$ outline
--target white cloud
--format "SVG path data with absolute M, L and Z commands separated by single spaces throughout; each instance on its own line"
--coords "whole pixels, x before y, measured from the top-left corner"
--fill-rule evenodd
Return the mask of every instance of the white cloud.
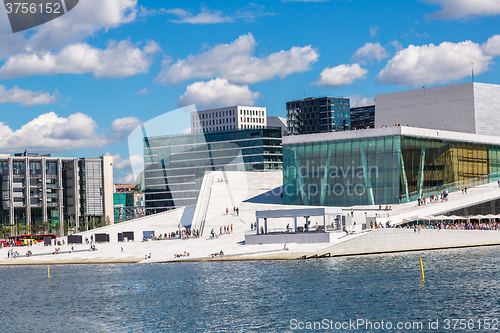
M 351 95 L 350 97 L 349 95 L 350 103 L 350 107 L 357 107 L 364 106 L 373 105 L 375 104 L 375 100 L 373 98 L 369 97 L 365 97 L 361 95 Z
M 440 19 L 449 19 L 468 18 L 482 16 L 495 16 L 500 14 L 500 1 L 496 0 L 424 0 L 428 3 L 438 5 L 443 9 L 429 15 L 431 18 Z
M 106 31 L 134 21 L 136 19 L 138 10 L 137 4 L 137 0 L 86 0 L 80 2 L 75 8 L 68 13 L 56 19 L 22 33 L 0 33 L 0 60 L 19 54 L 46 53 L 52 50 L 60 48 L 84 39 L 102 30 Z M 0 30 L 5 31 L 11 31 L 8 21 L 7 15 L 1 12 L 0 26 Z
M 132 169 L 132 165 L 139 168 L 143 168 L 143 159 L 142 155 L 133 155 L 126 159 L 123 159 L 120 154 L 111 155 L 108 151 L 106 154 L 108 156 L 113 156 L 113 165 L 114 169 L 131 171 Z
M 5 63 L 0 69 L 0 79 L 9 79 L 44 74 L 77 74 L 92 73 L 96 78 L 110 77 L 115 78 L 131 76 L 140 73 L 146 73 L 152 62 L 151 55 L 158 51 L 159 47 L 153 40 L 146 44 L 143 50 L 135 46 L 128 40 L 124 40 L 119 42 L 110 41 L 106 49 L 98 49 L 93 47 L 88 44 L 77 43 L 64 47 L 60 52 L 56 54 L 49 52 L 24 53 L 8 58 Z
M 137 179 L 135 177 L 133 173 L 126 173 L 125 175 L 121 177 L 116 180 L 116 184 L 135 184 L 137 183 Z
M 313 83 L 314 85 L 326 87 L 339 87 L 352 84 L 354 80 L 361 79 L 365 78 L 368 72 L 368 70 L 361 68 L 359 64 L 355 63 L 356 64 L 349 65 L 343 64 L 332 68 L 328 67 L 321 72 L 319 80 Z
M 137 4 L 137 0 L 86 0 L 80 2 L 74 9 L 67 14 L 38 27 L 35 33 L 27 39 L 25 52 L 48 50 L 72 43 L 92 35 L 98 31 L 113 28 L 132 22 L 136 19 L 138 10 Z
M 180 98 L 177 103 L 177 106 L 182 106 L 194 104 L 199 108 L 219 107 L 227 105 L 247 105 L 251 106 L 255 105 L 256 101 L 261 95 L 257 92 L 252 92 L 248 86 L 231 85 L 226 79 L 217 78 L 206 82 L 196 82 L 186 87 L 186 91 Z
M 491 37 L 490 37 L 481 47 L 484 53 L 493 57 L 499 56 L 500 54 L 500 35 L 495 35 Z
M 98 128 L 98 124 L 88 115 L 80 113 L 76 113 L 68 116 L 67 118 L 58 116 L 55 112 L 50 112 L 39 116 L 25 124 L 18 129 L 14 130 L 4 123 L 0 122 L 0 151 L 9 152 L 13 152 L 23 150 L 29 150 L 41 152 L 58 152 L 72 149 L 95 148 L 118 142 L 123 139 L 123 134 L 125 130 L 129 128 L 131 120 L 127 118 L 114 120 L 109 136 L 104 133 L 104 131 Z
M 233 22 L 233 18 L 224 15 L 222 11 L 214 10 L 208 9 L 210 8 L 202 7 L 201 12 L 195 15 L 183 9 L 177 8 L 163 11 L 168 14 L 173 14 L 179 18 L 175 20 L 171 20 L 171 22 L 178 23 L 203 24 L 213 24 L 229 22 Z
M 380 61 L 390 56 L 387 52 L 384 47 L 383 47 L 378 43 L 367 43 L 362 47 L 357 50 L 351 58 L 351 62 L 356 62 L 365 59 L 371 61 L 375 60 Z
M 0 104 L 7 103 L 18 103 L 22 106 L 27 107 L 38 105 L 49 104 L 55 103 L 58 99 L 57 92 L 51 95 L 50 93 L 42 90 L 37 91 L 25 90 L 21 89 L 16 86 L 7 90 L 5 86 L 0 85 Z
M 120 118 L 113 121 L 111 125 L 111 129 L 113 134 L 113 138 L 119 141 L 123 140 L 128 137 L 131 131 L 138 127 L 142 122 L 138 118 L 134 117 L 123 117 L 125 118 Z
M 378 26 L 373 26 L 369 27 L 369 29 L 370 37 L 374 38 L 375 36 L 376 38 L 379 28 Z
M 151 94 L 152 92 L 148 89 L 145 87 L 143 88 L 137 92 L 136 91 L 136 95 L 142 95 Z
M 218 10 L 214 10 L 207 7 L 202 7 L 201 12 L 195 15 L 185 9 L 177 8 L 167 10 L 163 9 L 159 10 L 161 14 L 168 14 L 177 16 L 177 19 L 171 20 L 169 21 L 176 23 L 203 24 L 215 24 L 233 22 L 239 19 L 246 21 L 253 22 L 259 17 L 273 15 L 273 14 L 265 11 L 265 6 L 251 3 L 247 6 L 236 10 L 234 14 L 230 15 Z M 149 11 L 142 8 L 141 5 L 141 15 L 149 15 Z M 156 11 L 152 14 L 155 15 Z
M 478 74 L 488 70 L 492 59 L 490 55 L 484 54 L 480 45 L 470 41 L 466 41 L 458 43 L 444 42 L 438 45 L 431 44 L 420 46 L 411 45 L 397 53 L 378 74 L 378 82 L 386 84 L 397 84 L 401 86 L 419 86 L 423 84 L 445 83 L 461 79 L 467 76 L 471 75 L 471 62 L 474 62 L 474 72 Z
M 319 55 L 315 49 L 310 46 L 300 47 L 294 47 L 287 51 L 282 51 L 272 54 L 265 58 L 258 58 L 253 55 L 257 43 L 251 33 L 241 36 L 230 44 L 220 44 L 205 52 L 195 55 L 191 55 L 183 60 L 179 60 L 173 64 L 168 60 L 164 62 L 162 72 L 157 76 L 157 81 L 165 84 L 181 82 L 190 79 L 210 79 L 218 76 L 235 84 L 249 84 L 271 79 L 278 76 L 282 79 L 291 74 L 309 70 L 311 65 L 318 60 Z
M 134 175 L 132 170 L 143 170 L 143 155 L 133 155 L 126 159 L 123 159 L 120 154 L 113 155 L 107 151 L 106 156 L 113 156 L 113 161 L 114 175 L 119 177 L 115 183 L 122 184 L 129 184 L 136 183 L 137 179 Z

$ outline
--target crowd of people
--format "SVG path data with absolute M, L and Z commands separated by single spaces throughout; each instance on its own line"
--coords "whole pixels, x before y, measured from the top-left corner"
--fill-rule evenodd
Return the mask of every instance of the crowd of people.
M 174 256 L 175 258 L 188 257 L 190 256 L 189 252 L 184 251 L 184 253 L 174 254 Z
M 161 233 L 158 235 L 154 235 L 149 238 L 143 237 L 142 241 L 156 240 L 177 239 L 184 239 L 199 238 L 200 236 L 200 231 L 197 229 L 193 229 L 187 228 L 189 229 L 183 229 L 183 230 L 179 232 L 180 231 L 165 233 Z
M 445 221 L 445 222 L 421 224 L 407 224 L 400 227 L 403 228 L 412 228 L 416 232 L 417 232 L 423 229 L 449 230 L 487 230 L 500 231 L 500 223 L 495 221 L 489 222 L 472 222 L 468 221 L 466 222 L 460 221 L 462 222 Z
M 418 198 L 418 206 L 425 205 L 428 203 L 426 202 L 433 203 L 449 201 L 448 200 L 449 193 L 448 190 L 443 190 L 442 194 L 440 195 L 441 196 L 432 194 L 427 198 L 422 194 L 420 198 Z M 462 193 L 464 193 L 464 187 L 462 187 Z M 465 186 L 465 193 L 467 193 L 467 189 Z
M 220 227 L 219 230 L 219 234 L 216 234 L 216 233 L 213 228 L 211 229 L 210 234 L 210 238 L 217 238 L 225 234 L 229 234 L 233 232 L 233 224 L 229 225 L 225 225 Z

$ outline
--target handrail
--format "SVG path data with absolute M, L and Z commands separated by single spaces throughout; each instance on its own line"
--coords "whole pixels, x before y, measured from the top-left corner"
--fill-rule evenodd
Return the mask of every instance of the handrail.
M 212 172 L 206 172 L 203 179 L 201 188 L 199 193 L 198 200 L 196 205 L 195 212 L 192 224 L 192 229 L 196 230 L 197 228 L 200 232 L 201 236 L 203 233 L 204 225 L 204 221 L 206 217 L 207 211 L 208 206 L 211 194 L 211 190 L 213 182 L 213 176 Z M 209 190 L 208 197 L 207 196 L 207 185 Z

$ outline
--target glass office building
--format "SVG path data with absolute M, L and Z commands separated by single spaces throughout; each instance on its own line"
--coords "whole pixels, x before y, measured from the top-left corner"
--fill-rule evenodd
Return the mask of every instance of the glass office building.
M 416 200 L 422 195 L 440 195 L 444 190 L 455 191 L 464 186 L 498 180 L 500 173 L 500 139 L 494 137 L 405 127 L 394 127 L 379 129 L 290 137 L 284 138 L 283 155 L 284 177 L 284 203 L 292 205 L 344 206 L 363 205 L 379 205 L 396 204 Z
M 144 161 L 145 201 L 147 213 L 159 212 L 171 208 L 179 207 L 196 204 L 199 192 L 205 171 L 263 171 L 273 169 L 280 169 L 282 165 L 282 146 L 281 129 L 268 127 L 261 129 L 247 129 L 171 136 L 151 137 L 144 138 Z
M 287 119 L 287 130 L 290 135 L 307 134 L 349 130 L 351 127 L 350 102 L 350 98 L 334 97 L 319 97 L 315 98 L 306 98 L 294 101 L 290 101 L 286 103 Z

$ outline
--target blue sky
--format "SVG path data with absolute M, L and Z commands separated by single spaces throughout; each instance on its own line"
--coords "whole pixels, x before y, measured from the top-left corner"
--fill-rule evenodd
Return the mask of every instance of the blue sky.
M 58 19 L 28 31 L 12 34 L 5 9 L 0 6 L 0 154 L 24 151 L 49 152 L 56 156 L 95 156 L 106 154 L 115 155 L 115 180 L 122 183 L 132 180 L 131 164 L 140 164 L 140 159 L 129 155 L 127 138 L 130 132 L 140 124 L 177 108 L 193 104 L 199 109 L 239 104 L 265 106 L 269 115 L 285 116 L 285 101 L 304 97 L 328 95 L 351 97 L 351 106 L 371 103 L 376 94 L 447 84 L 470 82 L 471 66 L 473 61 L 476 82 L 499 84 L 500 28 L 500 0 L 438 0 L 378 1 L 356 0 L 306 1 L 203 1 L 81 0 L 74 9 Z M 165 133 L 180 132 L 190 126 L 180 113 L 172 113 L 164 125 Z

